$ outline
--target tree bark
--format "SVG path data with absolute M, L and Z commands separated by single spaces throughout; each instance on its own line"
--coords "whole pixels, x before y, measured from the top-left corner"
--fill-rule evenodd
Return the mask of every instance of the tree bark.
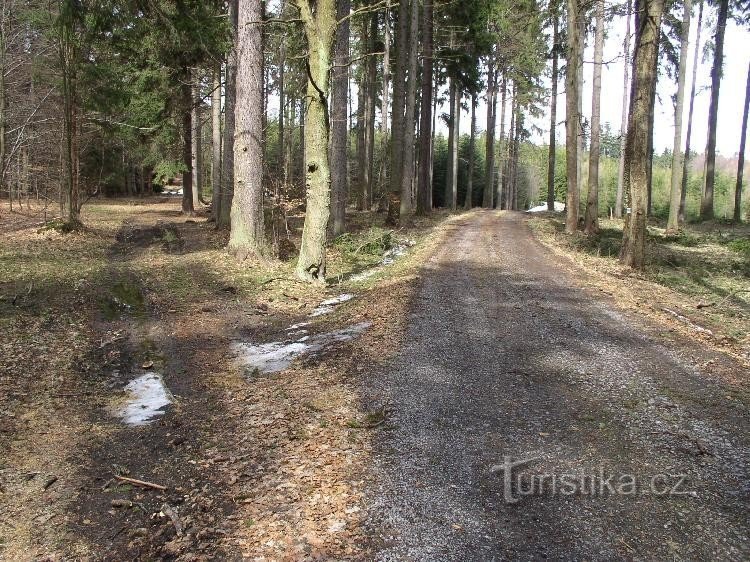
M 467 186 L 464 207 L 467 210 L 471 209 L 473 204 L 472 200 L 473 196 L 473 181 L 475 158 L 476 117 L 477 98 L 476 93 L 472 93 L 471 98 L 471 115 L 469 150 L 467 178 Z M 486 190 L 492 192 L 491 187 Z M 489 106 L 487 111 L 490 111 Z
M 223 137 L 222 172 L 221 176 L 222 182 L 221 197 L 219 201 L 219 209 L 217 215 L 217 228 L 229 228 L 231 220 L 231 210 L 234 191 L 234 146 L 235 124 L 236 89 L 237 56 L 236 52 L 238 19 L 237 1 L 228 2 L 229 11 L 228 16 L 231 29 L 231 34 L 233 38 L 233 45 L 228 54 L 225 66 L 224 130 Z
M 393 86 L 391 155 L 390 195 L 388 203 L 388 210 L 387 223 L 393 225 L 398 223 L 400 211 L 400 201 L 402 185 L 404 148 L 406 76 L 408 52 L 410 7 L 411 0 L 400 0 L 399 5 L 397 27 L 395 40 L 396 54 L 396 62 Z
M 629 155 L 626 172 L 630 188 L 631 212 L 626 223 L 621 254 L 621 262 L 635 269 L 643 269 L 645 260 L 648 176 L 648 141 L 649 131 L 654 122 L 649 120 L 651 99 L 655 95 L 656 77 L 654 62 L 658 52 L 658 42 L 665 0 L 638 0 L 638 9 L 641 15 L 639 19 L 634 71 L 633 105 L 628 127 Z
M 708 128 L 708 133 L 705 157 L 704 189 L 702 195 L 700 216 L 702 220 L 709 220 L 714 218 L 714 196 L 715 174 L 716 140 L 717 121 L 718 115 L 719 93 L 722 75 L 724 39 L 728 12 L 729 0 L 718 0 L 719 9 L 714 42 L 714 59 L 711 74 L 711 97 L 709 109 Z
M 328 154 L 329 132 L 328 98 L 329 92 L 329 75 L 336 24 L 336 2 L 332 0 L 295 0 L 300 12 L 307 40 L 308 52 L 307 110 L 305 116 L 304 150 L 307 194 L 306 199 L 306 212 L 301 245 L 296 270 L 297 276 L 303 280 L 325 282 L 326 264 L 326 233 L 330 212 L 330 166 Z
M 624 70 L 623 97 L 620 136 L 621 134 L 620 147 L 620 155 L 618 169 L 618 175 L 614 216 L 622 219 L 623 213 L 624 179 L 627 130 L 629 107 L 629 95 L 630 82 L 629 77 L 630 63 L 630 41 L 632 0 L 627 0 L 626 27 L 623 50 L 624 56 Z
M 390 12 L 390 0 L 387 0 L 384 15 L 384 45 L 383 66 L 382 89 L 381 112 L 381 159 L 379 173 L 379 197 L 382 201 L 383 194 L 387 192 L 387 164 L 388 158 L 384 155 L 388 154 L 389 140 L 389 122 L 388 115 L 390 83 L 390 61 L 391 37 L 389 16 Z
M 348 145 L 348 95 L 350 26 L 348 17 L 351 6 L 351 0 L 338 0 L 336 19 L 344 21 L 336 28 L 334 64 L 331 80 L 332 87 L 331 96 L 331 140 L 330 144 L 331 170 L 331 182 L 332 214 L 330 223 L 331 235 L 337 236 L 344 232 L 347 195 L 349 190 L 347 149 Z
M 451 152 L 451 197 L 450 206 L 451 210 L 455 211 L 457 207 L 458 177 L 459 157 L 460 122 L 461 110 L 461 94 L 455 80 L 452 80 L 455 94 L 454 97 L 454 122 Z
M 678 83 L 675 107 L 675 130 L 674 134 L 670 184 L 670 203 L 668 220 L 666 230 L 666 234 L 675 234 L 679 229 L 679 211 L 681 191 L 681 175 L 683 171 L 683 157 L 681 152 L 682 142 L 682 120 L 684 105 L 684 99 L 689 41 L 689 35 L 691 15 L 691 0 L 684 0 L 682 25 L 680 43 L 680 53 L 678 75 Z
M 585 233 L 589 235 L 595 234 L 598 230 L 599 182 L 600 138 L 601 91 L 602 69 L 604 41 L 604 0 L 597 0 L 595 8 L 596 14 L 596 23 L 593 82 L 591 132 L 591 141 L 589 155 L 588 193 L 584 229 Z
M 485 167 L 485 187 L 482 199 L 482 206 L 485 208 L 493 208 L 493 194 L 495 166 L 495 140 L 497 101 L 497 65 L 495 60 L 494 53 L 491 53 L 488 60 L 487 81 L 487 102 L 486 109 L 487 115 L 486 134 Z M 474 118 L 474 114 L 475 108 L 472 104 L 472 127 L 475 127 Z M 467 198 L 468 205 L 471 205 L 471 200 Z M 475 101 L 473 95 L 472 101 L 473 105 Z
M 498 161 L 496 166 L 497 170 L 497 184 L 496 195 L 494 205 L 497 208 L 502 208 L 504 178 L 504 149 L 505 143 L 504 139 L 505 135 L 506 106 L 507 98 L 507 81 L 505 75 L 503 75 L 500 88 L 501 93 L 500 125 L 500 131 L 498 141 Z
M 550 103 L 550 124 L 547 181 L 547 207 L 548 211 L 554 211 L 555 193 L 556 142 L 557 107 L 559 52 L 559 17 L 557 1 L 555 0 L 550 8 L 553 10 L 553 33 L 552 58 L 552 67 Z
M 419 26 L 419 0 L 410 0 L 410 13 L 408 47 L 408 73 L 406 89 L 405 111 L 403 125 L 403 148 L 401 182 L 400 219 L 404 219 L 411 214 L 413 209 L 412 190 L 414 175 L 414 151 L 416 108 L 418 36 Z
M 419 144 L 419 164 L 416 214 L 423 215 L 430 213 L 432 206 L 432 126 L 433 116 L 432 112 L 434 63 L 433 46 L 434 33 L 433 18 L 433 0 L 424 0 L 423 15 L 423 50 L 421 96 Z
M 748 121 L 748 113 L 750 109 L 750 66 L 749 64 L 746 86 L 741 135 L 740 142 L 740 146 L 738 158 L 738 167 L 735 190 L 735 200 L 733 218 L 734 222 L 738 223 L 742 220 L 741 213 L 742 192 L 743 184 L 744 162 Z
M 222 133 L 221 128 L 221 63 L 214 68 L 213 77 L 213 87 L 211 100 L 212 118 L 212 151 L 211 174 L 212 196 L 211 209 L 213 221 L 218 221 L 218 212 L 221 195 L 221 137 Z
M 456 119 L 455 112 L 455 106 L 456 90 L 454 81 L 449 78 L 448 88 L 449 90 L 449 103 L 448 132 L 448 148 L 446 172 L 446 180 L 444 194 L 444 207 L 450 209 L 454 190 L 452 185 L 453 177 L 453 140 L 455 132 L 455 123 Z
M 696 94 L 697 73 L 700 49 L 700 41 L 702 28 L 704 1 L 700 0 L 699 5 L 699 10 L 696 34 L 696 42 L 694 51 L 693 62 L 692 82 L 688 114 L 687 130 L 686 135 L 686 146 L 683 161 L 683 168 L 678 222 L 684 222 L 686 217 L 685 211 L 686 207 L 687 181 L 688 182 L 693 117 L 694 105 Z
M 567 181 L 566 210 L 566 233 L 571 234 L 577 230 L 578 224 L 579 201 L 578 182 L 578 144 L 580 116 L 578 110 L 579 85 L 578 80 L 579 53 L 581 40 L 579 33 L 579 27 L 578 20 L 581 16 L 579 12 L 579 0 L 567 0 L 568 8 L 568 41 L 566 79 L 566 159 Z
M 231 211 L 231 229 L 228 250 L 241 261 L 251 256 L 260 256 L 267 253 L 264 230 L 262 173 L 263 167 L 263 72 L 262 23 L 263 11 L 261 0 L 239 0 L 239 20 L 236 53 L 237 59 L 236 82 L 237 96 L 235 110 L 234 175 L 234 194 Z
M 203 202 L 202 191 L 203 170 L 202 145 L 202 132 L 200 110 L 201 103 L 200 80 L 198 72 L 192 72 L 192 97 L 191 120 L 192 129 L 191 136 L 191 148 L 192 170 L 193 177 L 192 181 L 193 197 L 194 206 L 198 201 Z
M 181 95 L 182 113 L 183 154 L 182 155 L 183 162 L 182 187 L 183 194 L 182 201 L 182 213 L 191 216 L 194 214 L 194 202 L 192 144 L 193 129 L 192 122 L 192 110 L 193 100 L 192 89 L 190 85 L 190 73 L 189 69 L 184 69 L 182 75 Z

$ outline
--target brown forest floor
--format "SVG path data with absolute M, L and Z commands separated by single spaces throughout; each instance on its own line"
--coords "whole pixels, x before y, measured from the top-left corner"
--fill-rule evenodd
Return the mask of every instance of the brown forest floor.
M 440 233 L 431 227 L 442 220 L 440 214 L 393 235 L 418 241 L 409 256 L 363 282 L 344 281 L 347 275 L 377 262 L 382 256 L 361 247 L 382 235 L 380 214 L 353 214 L 353 236 L 330 249 L 329 288 L 306 286 L 291 279 L 292 262 L 235 263 L 223 250 L 227 238 L 202 216 L 187 220 L 179 214 L 179 199 L 165 198 L 97 202 L 84 207 L 85 231 L 66 235 L 41 230 L 42 213 L 3 213 L 0 219 L 0 329 L 3 334 L 0 367 L 0 559 L 27 560 L 48 556 L 102 559 L 219 558 L 235 555 L 298 558 L 302 555 L 353 556 L 359 510 L 359 467 L 368 450 L 370 413 L 360 401 L 353 381 L 368 362 L 386 356 L 401 327 L 416 265 Z M 359 297 L 314 320 L 311 332 L 327 331 L 365 319 L 373 324 L 355 346 L 343 345 L 319 358 L 300 361 L 282 374 L 245 377 L 227 352 L 232 340 L 273 341 L 292 323 L 301 321 L 322 300 L 347 291 Z M 107 413 L 127 382 L 147 369 L 160 372 L 176 399 L 165 417 L 146 427 L 126 427 Z M 109 482 L 117 473 L 167 486 L 163 493 Z M 175 510 L 186 531 L 181 537 L 161 507 L 166 504 Z M 132 500 L 133 508 L 113 507 L 112 500 Z M 289 219 L 294 238 L 301 219 Z
M 39 213 L 0 213 L 0 464 L 0 558 L 12 560 L 53 559 L 222 559 L 247 557 L 283 560 L 367 557 L 370 542 L 365 535 L 364 472 L 383 413 L 361 396 L 361 378 L 399 350 L 423 263 L 434 251 L 454 220 L 440 213 L 393 235 L 418 242 L 407 256 L 365 281 L 350 281 L 349 274 L 379 262 L 380 254 L 367 250 L 382 233 L 382 215 L 353 213 L 354 235 L 331 248 L 328 287 L 311 287 L 291 280 L 292 262 L 236 263 L 222 250 L 227 240 L 204 217 L 182 218 L 177 198 L 157 197 L 142 200 L 97 201 L 84 207 L 84 232 L 62 235 L 53 230 L 39 231 L 44 217 Z M 596 286 L 626 308 L 649 309 L 665 327 L 664 337 L 706 341 L 741 359 L 747 352 L 747 311 L 741 304 L 729 325 L 693 314 L 718 314 L 734 297 L 701 310 L 678 288 L 616 270 L 616 266 L 563 245 L 556 233 L 554 219 L 540 218 L 536 231 L 543 241 L 575 258 Z M 355 293 L 357 298 L 312 321 L 311 332 L 328 331 L 366 320 L 374 324 L 360 339 L 294 365 L 279 375 L 246 375 L 227 351 L 233 340 L 275 341 L 289 325 L 303 320 L 321 300 L 345 292 Z M 176 399 L 165 415 L 146 427 L 126 427 L 107 413 L 129 381 L 146 367 L 160 372 Z M 112 483 L 117 473 L 167 486 L 164 492 Z M 660 309 L 670 308 L 713 331 L 709 336 Z M 297 216 L 290 221 L 294 240 L 302 221 Z M 113 507 L 112 500 L 132 500 L 132 507 Z M 746 392 L 746 380 L 735 380 L 739 390 Z M 744 284 L 748 277 L 729 276 Z M 168 513 L 177 513 L 177 526 Z

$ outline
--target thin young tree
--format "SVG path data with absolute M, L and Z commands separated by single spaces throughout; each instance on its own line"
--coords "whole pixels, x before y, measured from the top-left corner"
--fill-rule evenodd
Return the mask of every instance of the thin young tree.
M 615 218 L 622 218 L 623 214 L 625 160 L 628 117 L 629 111 L 629 93 L 630 85 L 629 72 L 631 64 L 630 61 L 630 45 L 632 6 L 632 0 L 627 0 L 625 36 L 623 43 L 624 74 L 623 85 L 623 97 L 621 114 L 620 141 L 620 154 L 619 158 L 616 196 L 614 214 Z
M 202 104 L 202 99 L 200 85 L 200 72 L 192 72 L 192 97 L 191 120 L 192 129 L 191 136 L 191 154 L 192 182 L 193 200 L 194 206 L 198 201 L 202 201 L 203 165 L 202 128 L 200 109 Z
M 675 234 L 679 229 L 679 213 L 683 167 L 681 147 L 682 147 L 682 119 L 683 113 L 689 39 L 690 24 L 692 7 L 691 0 L 683 0 L 683 16 L 680 37 L 680 54 L 678 72 L 678 83 L 675 104 L 675 129 L 674 133 L 670 185 L 670 203 L 668 220 L 666 230 L 666 234 Z
M 262 186 L 263 148 L 262 144 L 263 130 L 262 110 L 263 106 L 263 67 L 262 26 L 263 10 L 261 0 L 238 0 L 238 25 L 236 51 L 237 58 L 234 159 L 234 193 L 231 211 L 231 229 L 228 250 L 241 261 L 251 256 L 260 256 L 267 253 L 263 213 L 263 191 Z
M 578 175 L 578 144 L 580 116 L 578 108 L 579 86 L 578 78 L 579 54 L 581 42 L 579 20 L 581 13 L 579 0 L 567 0 L 568 12 L 568 39 L 566 69 L 566 159 L 567 181 L 566 212 L 566 224 L 565 231 L 569 234 L 576 232 L 578 225 L 579 204 Z
M 738 166 L 735 190 L 735 200 L 733 218 L 734 222 L 739 223 L 742 219 L 741 214 L 742 192 L 743 184 L 744 162 L 748 122 L 748 113 L 750 109 L 750 66 L 749 64 L 746 87 L 740 144 L 738 159 Z
M 719 9 L 714 40 L 714 58 L 711 73 L 711 96 L 709 109 L 707 141 L 705 155 L 705 161 L 704 184 L 702 194 L 700 216 L 702 220 L 709 220 L 714 218 L 714 197 L 715 175 L 716 139 L 719 103 L 719 93 L 722 75 L 724 42 L 728 11 L 729 0 L 719 0 L 718 5 Z
M 211 103 L 212 154 L 211 165 L 211 183 L 212 189 L 211 212 L 214 221 L 218 221 L 218 215 L 219 203 L 221 195 L 221 83 L 221 64 L 219 63 L 214 66 L 213 73 Z
M 645 262 L 645 246 L 647 230 L 648 166 L 649 155 L 648 148 L 649 129 L 653 126 L 653 121 L 649 119 L 651 99 L 655 94 L 657 76 L 654 61 L 658 52 L 658 44 L 664 7 L 664 0 L 638 0 L 637 5 L 640 15 L 636 41 L 633 82 L 633 100 L 628 129 L 628 158 L 626 164 L 627 183 L 630 188 L 631 213 L 626 222 L 620 259 L 622 263 L 635 269 L 642 269 Z
M 328 113 L 329 79 L 334 37 L 337 24 L 336 15 L 336 2 L 332 0 L 293 0 L 299 10 L 307 42 L 307 97 L 305 104 L 304 156 L 307 194 L 305 219 L 300 250 L 295 275 L 304 280 L 324 283 L 326 271 L 326 233 L 330 212 L 330 167 L 328 150 L 329 136 L 329 117 Z
M 698 18 L 696 32 L 696 41 L 694 49 L 691 92 L 688 112 L 688 116 L 686 136 L 686 142 L 683 160 L 683 165 L 680 200 L 678 218 L 678 222 L 684 222 L 686 217 L 686 204 L 687 186 L 689 170 L 694 105 L 696 94 L 697 75 L 703 17 L 704 1 L 700 0 Z
M 554 211 L 555 193 L 556 140 L 557 110 L 557 103 L 559 64 L 559 9 L 557 0 L 553 0 L 550 5 L 553 21 L 553 39 L 551 53 L 552 60 L 551 79 L 550 108 L 550 123 L 547 180 L 547 207 L 548 211 Z
M 589 156 L 588 191 L 584 228 L 584 232 L 589 236 L 598 232 L 599 180 L 600 143 L 601 87 L 604 40 L 604 0 L 597 0 L 595 7 L 596 30 L 595 35 L 594 63 L 591 124 L 591 140 Z

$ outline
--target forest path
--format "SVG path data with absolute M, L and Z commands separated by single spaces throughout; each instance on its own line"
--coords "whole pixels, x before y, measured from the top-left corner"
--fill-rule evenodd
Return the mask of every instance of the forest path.
M 412 308 L 407 338 L 401 353 L 369 375 L 363 392 L 368 402 L 383 405 L 388 415 L 377 439 L 369 478 L 369 527 L 378 560 L 438 560 L 703 558 L 740 559 L 749 555 L 750 487 L 748 480 L 749 444 L 747 394 L 707 374 L 701 364 L 731 360 L 689 342 L 665 344 L 658 327 L 619 311 L 585 288 L 570 264 L 550 254 L 533 238 L 521 214 L 478 211 L 456 220 L 445 240 L 426 265 Z M 548 475 L 543 492 L 523 497 L 514 487 L 519 474 L 527 487 L 532 476 Z M 534 459 L 513 470 L 510 491 L 499 468 L 507 456 L 511 461 Z M 601 487 L 601 470 L 608 481 L 619 493 Z M 561 475 L 571 475 L 572 486 L 560 485 Z M 676 485 L 677 494 L 663 494 Z

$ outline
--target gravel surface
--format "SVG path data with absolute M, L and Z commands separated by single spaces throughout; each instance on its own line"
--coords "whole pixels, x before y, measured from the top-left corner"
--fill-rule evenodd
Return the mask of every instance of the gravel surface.
M 413 301 L 407 338 L 400 354 L 367 377 L 364 394 L 369 405 L 384 405 L 387 416 L 376 437 L 373 463 L 368 476 L 370 546 L 377 560 L 638 559 L 749 559 L 750 500 L 747 387 L 731 386 L 707 374 L 707 365 L 739 370 L 743 367 L 692 342 L 665 343 L 659 327 L 624 312 L 583 288 L 580 274 L 533 240 L 521 214 L 478 211 L 456 221 L 441 247 L 424 267 L 422 285 Z M 509 491 L 505 489 L 507 470 L 497 470 L 507 460 L 534 459 L 512 470 Z M 520 495 L 515 484 L 519 478 L 524 486 L 538 484 L 534 495 Z M 571 486 L 560 485 L 564 474 Z M 663 494 L 676 485 L 676 494 Z M 748 381 L 746 370 L 737 378 Z

